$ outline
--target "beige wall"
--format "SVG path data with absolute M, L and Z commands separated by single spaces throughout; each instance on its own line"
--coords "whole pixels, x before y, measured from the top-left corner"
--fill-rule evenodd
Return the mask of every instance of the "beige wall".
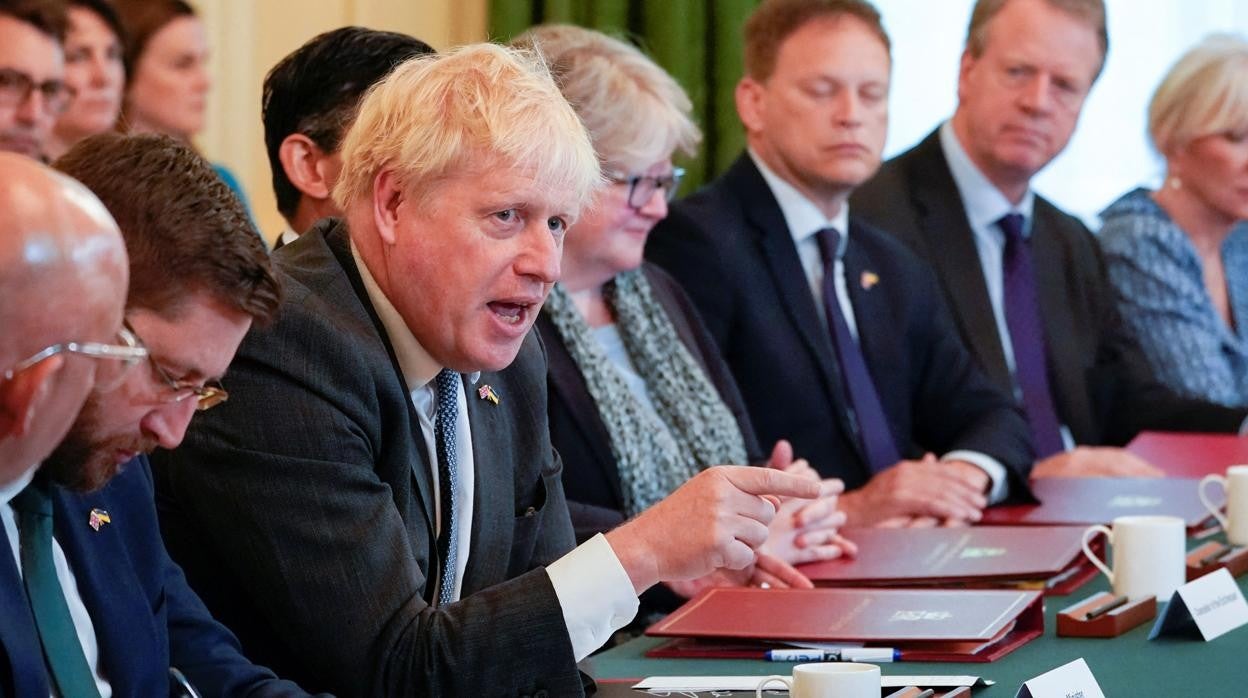
M 255 217 L 266 239 L 273 240 L 285 226 L 275 207 L 260 117 L 260 94 L 264 75 L 279 59 L 318 33 L 348 24 L 409 33 L 440 50 L 463 43 L 482 40 L 486 34 L 486 0 L 194 0 L 206 24 L 213 53 L 211 69 L 214 80 L 206 130 L 196 141 L 210 159 L 225 164 L 240 178 L 249 197 Z

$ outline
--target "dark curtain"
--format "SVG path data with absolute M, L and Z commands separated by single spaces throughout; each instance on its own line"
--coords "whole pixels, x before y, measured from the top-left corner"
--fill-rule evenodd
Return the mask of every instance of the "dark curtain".
M 567 23 L 592 28 L 633 42 L 681 83 L 693 102 L 695 120 L 705 136 L 697 158 L 680 162 L 689 171 L 682 195 L 723 171 L 744 148 L 744 134 L 735 110 L 733 90 L 742 73 L 742 28 L 746 18 L 760 0 L 490 0 L 490 39 L 505 42 L 529 27 L 540 23 Z

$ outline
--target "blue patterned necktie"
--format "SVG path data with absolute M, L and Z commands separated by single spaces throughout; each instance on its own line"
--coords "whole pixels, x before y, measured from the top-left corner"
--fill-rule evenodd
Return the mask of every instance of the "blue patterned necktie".
M 900 457 L 879 396 L 859 345 L 855 340 L 843 315 L 835 288 L 834 267 L 839 241 L 839 232 L 832 228 L 825 228 L 817 233 L 824 268 L 823 295 L 825 313 L 850 403 L 850 422 L 855 429 L 871 472 L 877 473 L 896 464 Z
M 80 643 L 53 561 L 53 507 L 47 493 L 38 485 L 32 482 L 10 502 L 18 514 L 23 580 L 34 616 L 46 663 L 60 696 L 99 696 L 97 685 Z
M 442 369 L 436 377 L 436 409 L 434 421 L 441 496 L 440 532 L 437 543 L 442 562 L 442 573 L 439 586 L 439 606 L 446 605 L 453 601 L 457 563 L 458 518 L 456 497 L 458 478 L 456 439 L 457 406 L 459 374 L 448 369 Z
M 1006 237 L 1003 255 L 1003 285 L 1006 322 L 1015 358 L 1015 376 L 1022 393 L 1022 399 L 1038 458 L 1043 458 L 1064 450 L 1047 373 L 1047 356 L 1043 326 L 1040 312 L 1034 271 L 1028 243 L 1023 236 L 1023 216 L 1018 213 L 1009 213 L 996 222 Z

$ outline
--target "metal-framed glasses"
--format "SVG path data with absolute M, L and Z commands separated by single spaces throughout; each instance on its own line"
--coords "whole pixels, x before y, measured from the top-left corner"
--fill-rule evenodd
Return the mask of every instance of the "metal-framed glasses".
M 19 106 L 25 103 L 36 90 L 42 98 L 42 108 L 48 114 L 58 116 L 67 109 L 74 95 L 73 89 L 60 80 L 49 80 L 37 83 L 31 76 L 21 71 L 9 68 L 0 68 L 0 106 L 9 107 Z
M 117 344 L 93 342 L 67 342 L 50 345 L 21 361 L 4 371 L 3 376 L 4 380 L 11 380 L 17 375 L 58 354 L 65 353 L 88 357 L 100 361 L 96 368 L 95 377 L 95 388 L 103 393 L 115 388 L 122 382 L 128 370 L 148 356 L 148 351 L 139 345 L 137 338 L 127 327 L 118 331 Z
M 229 394 L 218 380 L 209 380 L 202 384 L 197 384 L 176 379 L 158 363 L 149 351 L 147 355 L 148 362 L 158 385 L 158 400 L 167 403 L 181 402 L 193 396 L 196 398 L 196 410 L 201 412 L 212 408 L 228 400 Z M 127 322 L 126 326 L 142 346 L 142 341 Z
M 607 178 L 612 182 L 629 185 L 628 205 L 632 208 L 639 211 L 649 203 L 656 191 L 663 188 L 665 200 L 670 203 L 674 198 L 685 172 L 683 168 L 675 167 L 670 174 L 657 176 L 645 175 L 630 175 L 623 173 L 607 173 Z

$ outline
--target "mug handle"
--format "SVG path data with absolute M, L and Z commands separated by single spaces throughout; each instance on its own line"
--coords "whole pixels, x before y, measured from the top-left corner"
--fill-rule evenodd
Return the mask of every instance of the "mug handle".
M 777 675 L 771 675 L 764 678 L 758 685 L 756 689 L 756 698 L 762 698 L 762 691 L 770 684 L 774 682 L 779 682 L 783 683 L 786 689 L 792 692 L 792 680 L 788 677 Z
M 1211 474 L 1202 478 L 1198 486 L 1198 493 L 1200 501 L 1207 510 L 1219 523 L 1224 530 L 1228 529 L 1229 525 L 1227 518 L 1221 511 L 1221 507 L 1213 505 L 1208 498 L 1206 492 L 1206 485 L 1212 482 L 1216 482 L 1220 484 L 1224 491 L 1227 489 L 1227 481 L 1225 477 L 1217 474 Z
M 1113 542 L 1113 534 L 1111 530 L 1103 525 L 1094 525 L 1085 530 L 1081 544 L 1083 551 L 1090 561 L 1101 571 L 1106 575 L 1111 585 L 1113 584 L 1114 574 L 1104 561 L 1097 557 L 1089 547 L 1090 538 L 1097 533 L 1104 533 L 1112 546 Z

